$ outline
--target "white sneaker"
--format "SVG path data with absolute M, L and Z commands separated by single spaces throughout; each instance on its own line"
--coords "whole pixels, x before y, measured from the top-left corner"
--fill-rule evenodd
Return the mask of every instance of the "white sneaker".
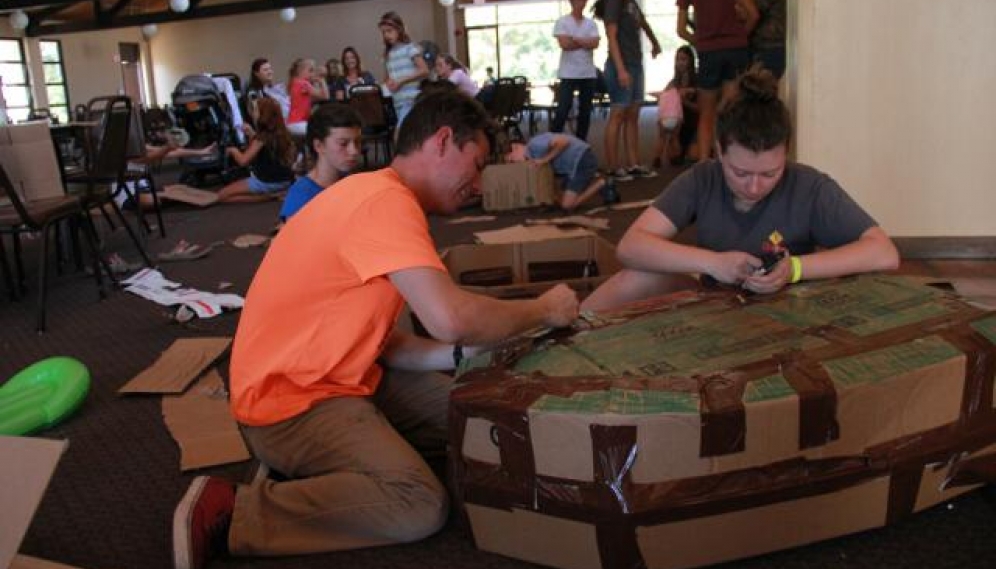
M 634 177 L 647 178 L 653 178 L 658 176 L 658 172 L 645 168 L 640 165 L 636 165 L 628 169 L 628 174 Z
M 612 178 L 618 181 L 630 181 L 634 179 L 630 172 L 623 168 L 619 168 L 610 174 Z

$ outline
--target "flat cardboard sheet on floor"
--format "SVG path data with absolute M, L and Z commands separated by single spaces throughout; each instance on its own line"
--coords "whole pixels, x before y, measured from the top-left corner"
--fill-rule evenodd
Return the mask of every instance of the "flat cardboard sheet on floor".
M 160 193 L 160 197 L 164 199 L 182 202 L 200 207 L 206 207 L 212 205 L 218 201 L 218 196 L 216 192 L 202 190 L 181 184 L 174 184 L 170 185 L 166 185 Z
M 594 232 L 585 228 L 576 228 L 567 229 L 551 225 L 535 225 L 529 226 L 521 224 L 500 229 L 474 232 L 475 239 L 482 244 L 502 244 L 528 242 L 543 241 L 547 240 L 591 236 Z
M 229 410 L 227 394 L 221 377 L 216 369 L 212 369 L 181 396 L 163 396 L 162 409 L 164 421 L 171 435 L 181 449 L 181 470 L 186 471 L 211 466 L 243 461 L 251 458 L 234 419 Z
M 215 361 L 227 350 L 231 342 L 231 337 L 179 338 L 158 358 L 156 362 L 119 389 L 118 393 L 181 393 Z
M 17 552 L 61 456 L 68 445 L 68 441 L 25 437 L 0 436 L 0 521 L 0 568 L 8 568 Z

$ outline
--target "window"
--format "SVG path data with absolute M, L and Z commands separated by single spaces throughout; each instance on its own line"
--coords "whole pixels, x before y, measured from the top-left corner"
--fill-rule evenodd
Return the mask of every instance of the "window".
M 533 86 L 550 84 L 555 81 L 561 50 L 552 34 L 555 21 L 563 15 L 570 13 L 570 3 L 565 0 L 520 0 L 515 2 L 480 5 L 464 5 L 464 20 L 468 45 L 468 66 L 475 80 L 482 83 L 486 77 L 486 67 L 493 67 L 496 76 L 527 76 Z M 683 42 L 677 35 L 677 8 L 674 0 L 640 0 L 641 7 L 662 48 L 662 54 L 652 59 L 650 43 L 643 34 L 645 85 L 647 91 L 661 90 L 672 77 L 674 53 Z M 608 48 L 602 23 L 597 19 L 602 39 L 594 55 L 596 67 L 603 68 L 608 55 Z M 588 2 L 585 11 L 586 17 L 593 17 L 590 10 L 595 2 Z
M 23 46 L 18 39 L 0 38 L 0 79 L 2 79 L 2 89 L 3 97 L 6 103 L 8 121 L 13 122 L 18 122 L 26 120 L 32 108 L 32 100 Z
M 61 47 L 61 42 L 57 40 L 39 40 L 39 46 L 41 54 L 45 85 L 50 113 L 63 123 L 69 122 L 69 107 L 67 87 Z

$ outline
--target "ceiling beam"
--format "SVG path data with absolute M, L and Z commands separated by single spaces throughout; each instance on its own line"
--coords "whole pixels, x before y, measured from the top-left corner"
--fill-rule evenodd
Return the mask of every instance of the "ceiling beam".
M 140 26 L 153 23 L 157 24 L 252 13 L 264 11 L 274 11 L 287 7 L 302 7 L 340 3 L 354 0 L 248 0 L 226 4 L 201 6 L 199 0 L 191 0 L 191 6 L 186 12 L 178 13 L 167 10 L 160 12 L 143 14 L 119 15 L 104 21 L 71 22 L 56 24 L 40 24 L 32 22 L 26 30 L 26 35 L 32 37 L 73 33 L 107 29 Z
M 36 8 L 60 5 L 64 6 L 79 3 L 81 0 L 5 0 L 0 8 L 6 9 L 17 9 Z

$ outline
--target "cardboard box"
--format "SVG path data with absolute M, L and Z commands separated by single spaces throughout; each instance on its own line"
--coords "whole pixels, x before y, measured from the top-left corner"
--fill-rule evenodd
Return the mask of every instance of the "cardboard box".
M 610 276 L 621 269 L 612 245 L 597 235 L 578 238 L 491 245 L 457 245 L 443 252 L 442 259 L 452 278 L 468 290 L 500 298 L 534 298 L 559 282 L 564 282 L 583 295 L 588 294 Z
M 24 200 L 29 201 L 65 195 L 59 164 L 55 152 L 55 148 L 47 121 L 35 121 L 20 124 L 0 126 L 0 164 L 6 172 L 15 189 Z
M 641 303 L 592 319 L 592 329 L 554 343 L 526 338 L 469 361 L 451 400 L 451 470 L 454 490 L 480 548 L 542 564 L 572 569 L 641 566 L 670 569 L 724 562 L 885 525 L 971 489 L 984 480 L 977 474 L 996 464 L 996 418 L 993 397 L 996 313 L 973 307 L 947 293 L 894 277 L 869 276 L 795 286 L 770 297 L 739 298 L 735 291 L 693 291 Z
M 483 210 L 488 211 L 497 211 L 532 207 L 556 203 L 554 175 L 548 164 L 538 167 L 526 162 L 488 165 L 482 173 Z

